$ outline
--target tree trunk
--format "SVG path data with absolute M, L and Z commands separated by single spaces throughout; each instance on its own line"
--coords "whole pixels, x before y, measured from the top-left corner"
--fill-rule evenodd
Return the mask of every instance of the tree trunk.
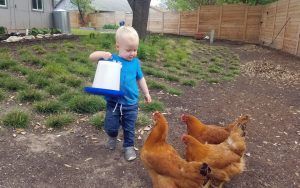
M 129 5 L 130 4 L 133 14 L 132 26 L 136 29 L 141 39 L 145 38 L 145 37 L 147 33 L 147 27 L 149 12 L 150 4 L 151 0 L 128 0 Z
M 81 9 L 79 5 L 78 4 L 78 8 L 81 22 L 82 26 L 85 26 L 84 13 L 82 9 Z

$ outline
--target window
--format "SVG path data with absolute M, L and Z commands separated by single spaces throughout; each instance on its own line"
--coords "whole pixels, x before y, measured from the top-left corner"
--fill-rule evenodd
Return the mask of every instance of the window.
M 35 10 L 39 11 L 43 11 L 43 0 L 32 0 L 32 9 Z
M 6 0 L 0 0 L 0 7 L 6 7 L 7 5 L 7 4 Z

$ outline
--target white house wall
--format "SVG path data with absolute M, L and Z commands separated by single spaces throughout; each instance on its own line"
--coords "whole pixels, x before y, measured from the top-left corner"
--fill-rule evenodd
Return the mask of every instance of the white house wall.
M 0 26 L 3 26 L 7 28 L 9 32 L 14 31 L 19 31 L 24 32 L 26 28 L 31 28 L 35 27 L 38 28 L 48 28 L 52 27 L 52 12 L 53 8 L 52 5 L 52 0 L 43 0 L 43 7 L 44 5 L 43 11 L 36 11 L 32 10 L 32 0 L 7 0 L 8 7 L 4 8 L 0 8 Z

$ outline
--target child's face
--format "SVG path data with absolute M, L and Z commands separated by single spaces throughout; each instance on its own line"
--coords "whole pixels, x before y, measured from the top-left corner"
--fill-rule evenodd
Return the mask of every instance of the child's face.
M 138 42 L 136 40 L 132 40 L 129 38 L 123 37 L 125 38 L 119 39 L 121 40 L 117 42 L 116 47 L 119 52 L 119 56 L 129 61 L 130 61 L 135 57 L 137 56 Z

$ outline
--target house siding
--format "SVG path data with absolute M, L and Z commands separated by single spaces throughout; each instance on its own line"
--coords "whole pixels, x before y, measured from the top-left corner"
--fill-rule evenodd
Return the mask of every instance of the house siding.
M 16 31 L 24 32 L 26 28 L 34 28 L 32 27 L 41 28 L 48 28 L 52 27 L 52 15 L 53 7 L 52 0 L 43 0 L 43 11 L 36 11 L 32 10 L 32 0 L 7 0 L 7 7 L 5 8 L 0 8 L 0 26 L 3 26 L 7 28 L 9 32 Z

